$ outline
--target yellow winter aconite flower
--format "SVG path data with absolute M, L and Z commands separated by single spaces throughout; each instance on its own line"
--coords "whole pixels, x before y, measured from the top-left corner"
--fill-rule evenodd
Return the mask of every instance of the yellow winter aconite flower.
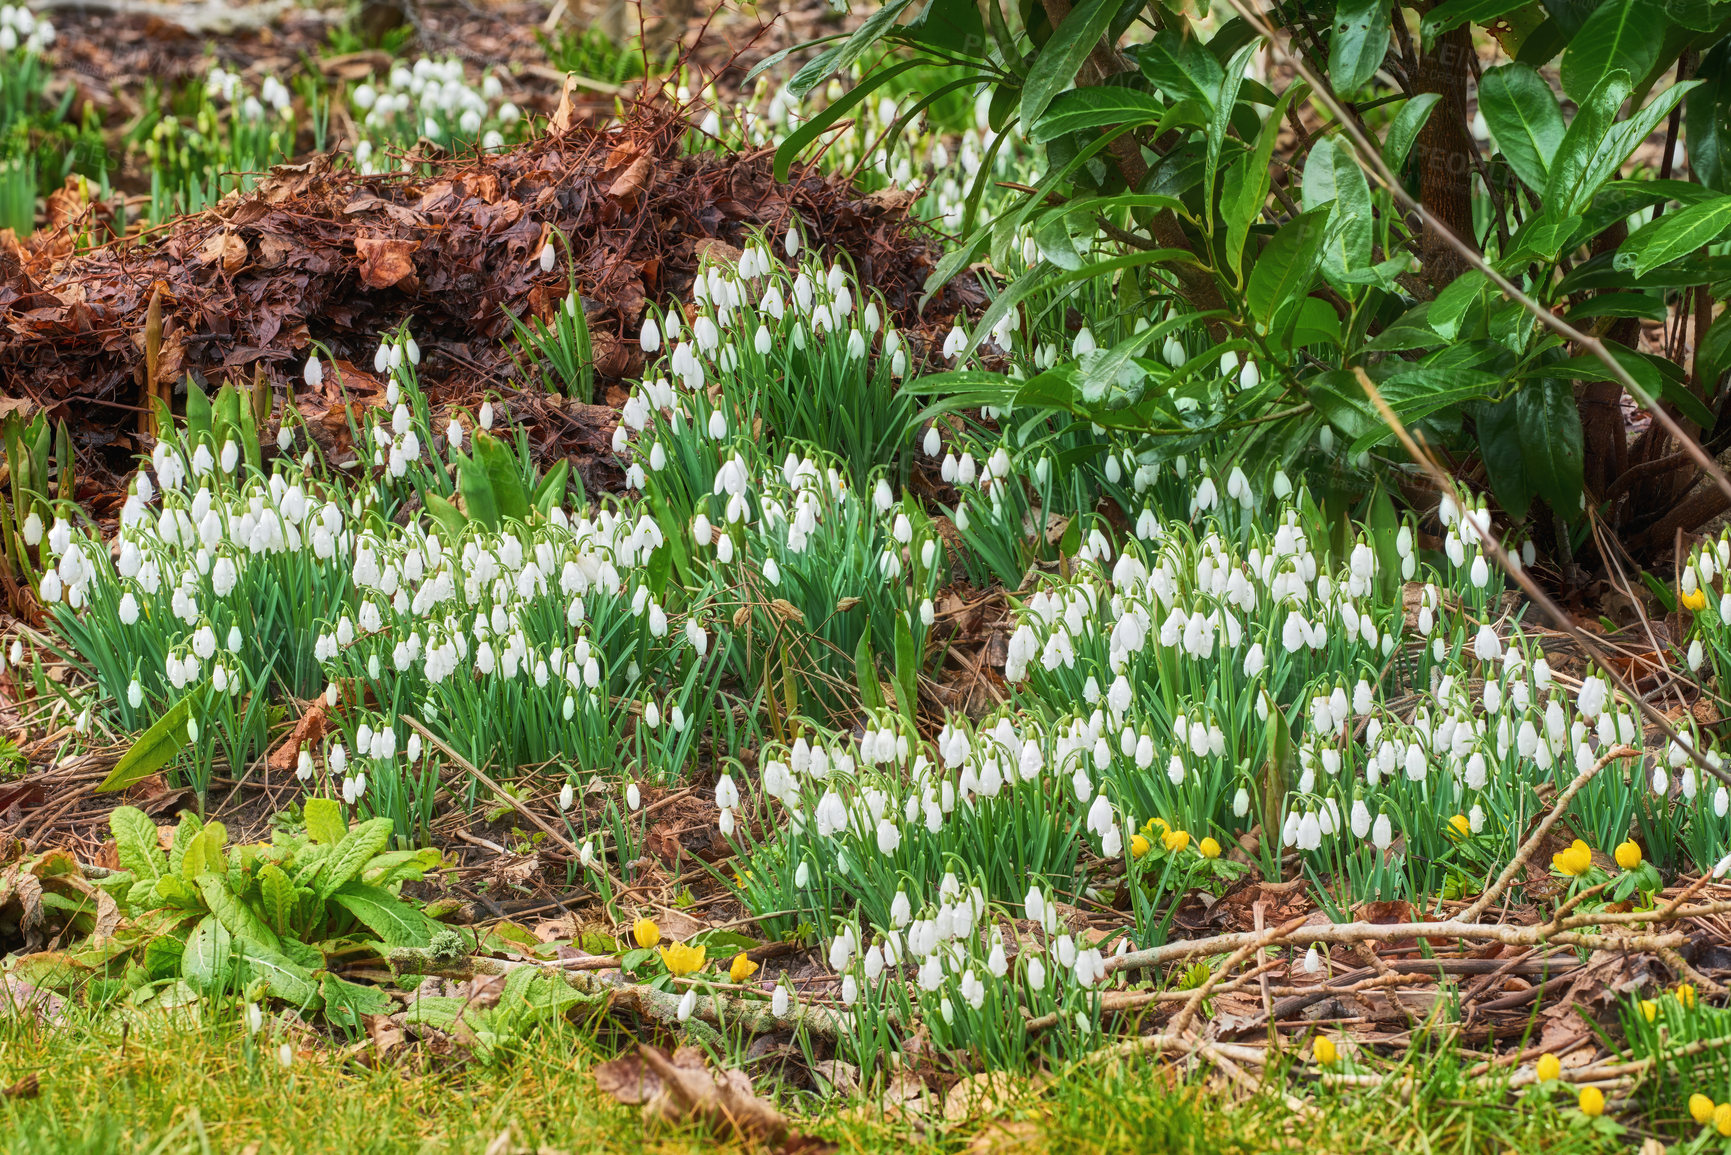
M 633 924 L 633 936 L 639 947 L 645 949 L 653 948 L 660 942 L 661 936 L 658 926 L 653 920 L 646 918 L 640 918 Z
M 1139 859 L 1146 855 L 1150 850 L 1152 845 L 1148 838 L 1139 833 L 1132 836 L 1131 841 L 1131 850 L 1134 858 Z
M 1688 1101 L 1688 1108 L 1691 1116 L 1696 1123 L 1704 1125 L 1714 1118 L 1716 1111 L 1716 1107 L 1712 1099 L 1703 1094 L 1696 1093 L 1691 1095 Z M 1731 1104 L 1727 1104 L 1728 1109 L 1731 1109 Z
M 741 952 L 733 958 L 729 971 L 730 982 L 743 983 L 759 970 L 759 964 L 749 958 L 745 952 Z
M 706 947 L 677 943 L 661 949 L 660 955 L 669 973 L 677 977 L 692 973 L 702 968 L 706 960 Z
M 1707 595 L 1705 589 L 1698 587 L 1693 591 L 1680 593 L 1680 603 L 1688 610 L 1697 612 L 1705 608 L 1707 604 Z
M 1651 1023 L 1655 1021 L 1657 1016 L 1657 1004 L 1652 1000 L 1641 1000 L 1639 1004 L 1639 1008 L 1643 1016 L 1647 1022 Z
M 1712 1120 L 1716 1131 L 1722 1136 L 1731 1136 L 1731 1102 L 1717 1105 L 1712 1114 Z
M 1641 864 L 1643 856 L 1639 845 L 1631 839 L 1617 846 L 1615 853 L 1615 859 L 1619 866 L 1625 870 L 1633 870 Z
M 1555 1054 L 1546 1053 L 1539 1058 L 1536 1065 L 1536 1073 L 1538 1078 L 1542 1083 L 1557 1079 L 1562 1071 L 1560 1061 Z
M 1586 873 L 1592 866 L 1591 850 L 1583 840 L 1576 839 L 1570 847 L 1553 855 L 1553 867 L 1562 874 L 1573 877 L 1577 877 Z
M 1602 1091 L 1595 1087 L 1589 1086 L 1581 1089 L 1578 1100 L 1579 1109 L 1586 1115 L 1590 1117 L 1597 1117 L 1603 1114 L 1605 1106 L 1605 1099 Z
M 1471 835 L 1471 825 L 1468 817 L 1462 814 L 1457 814 L 1449 819 L 1449 824 L 1452 834 L 1460 838 L 1465 838 Z
M 1175 853 L 1180 852 L 1187 848 L 1190 842 L 1190 834 L 1182 830 L 1172 830 L 1164 834 L 1162 840 L 1164 845 L 1167 850 Z
M 1204 837 L 1199 844 L 1198 848 L 1203 857 L 1209 859 L 1218 858 L 1221 853 L 1221 846 L 1213 837 Z
M 1679 983 L 1674 992 L 1680 1005 L 1686 1009 L 1694 1009 L 1697 1000 L 1695 988 L 1691 983 Z
M 1317 1062 L 1325 1066 L 1334 1064 L 1339 1054 L 1336 1046 L 1327 1036 L 1317 1036 L 1313 1042 L 1313 1054 Z

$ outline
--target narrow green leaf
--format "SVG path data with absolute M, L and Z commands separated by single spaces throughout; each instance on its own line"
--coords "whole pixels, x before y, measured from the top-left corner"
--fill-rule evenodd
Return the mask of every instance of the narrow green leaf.
M 113 769 L 96 788 L 98 793 L 118 791 L 129 787 L 169 765 L 188 741 L 187 723 L 191 715 L 193 696 L 197 691 L 191 691 L 154 722 L 118 760 Z
M 1628 256 L 1635 275 L 1640 276 L 1720 240 L 1731 226 L 1731 194 L 1675 210 L 1642 227 L 1621 246 L 1621 253 Z

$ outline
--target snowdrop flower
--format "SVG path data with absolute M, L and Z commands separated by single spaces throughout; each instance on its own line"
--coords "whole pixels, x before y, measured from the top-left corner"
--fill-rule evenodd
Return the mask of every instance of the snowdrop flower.
M 967 347 L 967 335 L 957 322 L 946 337 L 942 347 L 943 356 L 950 361 L 955 361 Z
M 323 366 L 316 354 L 308 358 L 304 368 L 303 374 L 305 382 L 309 387 L 316 389 L 322 385 L 324 378 Z
M 640 789 L 636 783 L 632 782 L 626 788 L 625 795 L 629 811 L 636 812 L 641 806 L 642 802 Z
M 540 268 L 544 273 L 551 272 L 554 267 L 556 259 L 556 251 L 550 240 L 540 251 L 538 257 Z
M 695 1009 L 696 1004 L 697 992 L 695 988 L 687 988 L 677 1007 L 677 1019 L 682 1022 L 688 1021 Z

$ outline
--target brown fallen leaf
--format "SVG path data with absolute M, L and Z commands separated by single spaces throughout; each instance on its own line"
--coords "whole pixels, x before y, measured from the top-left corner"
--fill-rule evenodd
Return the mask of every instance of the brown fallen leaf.
M 13 1099 L 36 1099 L 40 1094 L 39 1080 L 36 1073 L 31 1073 L 26 1075 L 0 1092 L 0 1098 Z
M 679 1047 L 671 1057 L 658 1047 L 640 1045 L 637 1052 L 598 1066 L 593 1073 L 599 1088 L 623 1104 L 643 1106 L 644 1116 L 672 1123 L 697 1123 L 723 1134 L 736 1134 L 744 1138 L 768 1144 L 783 1153 L 814 1153 L 835 1151 L 836 1145 L 800 1132 L 773 1106 L 753 1093 L 748 1076 L 736 1069 L 718 1073 L 710 1070 L 701 1051 L 691 1047 Z
M 280 773 L 289 773 L 296 769 L 301 749 L 316 749 L 322 741 L 325 733 L 326 707 L 322 698 L 315 697 L 302 715 L 291 735 L 269 757 L 269 768 Z
M 391 238 L 362 235 L 356 238 L 355 247 L 361 258 L 360 277 L 363 284 L 373 289 L 384 289 L 402 285 L 408 291 L 415 291 L 416 277 L 413 256 L 420 243 L 403 238 Z
M 232 275 L 244 266 L 248 255 L 247 244 L 232 231 L 223 230 L 210 235 L 200 250 L 197 258 L 201 264 L 218 265 L 223 273 Z
M 404 1030 L 390 1015 L 368 1015 L 365 1020 L 371 1043 L 377 1059 L 382 1062 L 390 1057 L 393 1052 L 405 1042 L 406 1035 Z
M 607 195 L 615 199 L 630 202 L 635 200 L 638 195 L 648 187 L 653 171 L 651 163 L 647 157 L 639 157 L 631 163 L 609 188 Z

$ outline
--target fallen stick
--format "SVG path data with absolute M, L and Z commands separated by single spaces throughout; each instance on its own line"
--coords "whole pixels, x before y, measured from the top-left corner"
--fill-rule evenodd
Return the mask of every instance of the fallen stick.
M 1369 940 L 1454 939 L 1492 941 L 1512 946 L 1531 946 L 1541 942 L 1594 949 L 1652 951 L 1685 945 L 1689 937 L 1683 933 L 1632 935 L 1587 934 L 1564 930 L 1545 936 L 1546 926 L 1512 926 L 1451 921 L 1386 924 L 1360 922 L 1304 926 L 1292 937 L 1315 943 L 1351 944 Z M 1254 950 L 1261 937 L 1254 932 L 1235 932 L 1202 939 L 1181 941 L 1119 955 L 1105 962 L 1108 973 L 1121 969 L 1154 967 L 1200 955 L 1230 953 L 1248 945 Z

